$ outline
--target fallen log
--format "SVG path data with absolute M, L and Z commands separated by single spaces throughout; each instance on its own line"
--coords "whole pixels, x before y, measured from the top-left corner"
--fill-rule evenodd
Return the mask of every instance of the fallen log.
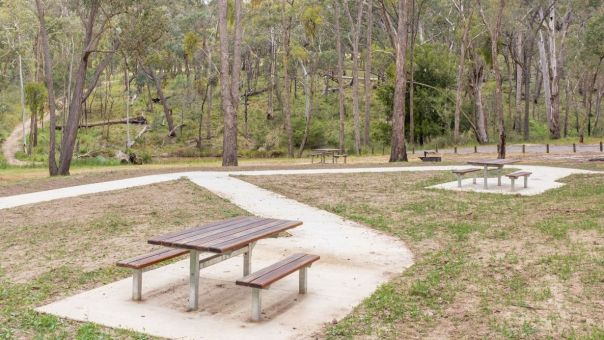
M 143 115 L 138 117 L 133 117 L 129 119 L 112 120 L 108 121 L 100 122 L 95 122 L 86 124 L 82 124 L 77 127 L 79 128 L 90 128 L 94 127 L 111 125 L 124 124 L 130 124 L 143 125 L 147 124 L 147 120 Z M 62 130 L 62 126 L 57 125 L 55 130 Z

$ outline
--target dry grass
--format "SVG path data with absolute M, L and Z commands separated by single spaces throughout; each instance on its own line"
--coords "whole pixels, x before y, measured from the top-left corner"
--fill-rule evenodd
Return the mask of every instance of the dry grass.
M 252 183 L 395 235 L 405 240 L 416 255 L 417 263 L 399 277 L 381 287 L 349 316 L 337 325 L 326 328 L 324 335 L 330 337 L 431 338 L 550 338 L 570 337 L 604 338 L 604 213 L 601 206 L 604 201 L 604 175 L 574 176 L 567 179 L 565 187 L 532 197 L 507 196 L 423 189 L 429 185 L 454 180 L 450 173 L 436 172 L 417 173 L 361 174 L 301 176 L 244 177 Z
M 146 239 L 154 235 L 184 228 L 188 225 L 248 214 L 243 210 L 185 180 L 181 180 L 137 188 L 65 199 L 5 210 L 0 210 L 0 297 L 0 338 L 81 338 L 88 339 L 122 337 L 127 338 L 141 336 L 123 331 L 108 330 L 89 324 L 80 324 L 33 312 L 32 308 L 78 292 L 128 276 L 129 271 L 114 266 L 115 261 L 150 251 L 153 246 L 147 244 Z

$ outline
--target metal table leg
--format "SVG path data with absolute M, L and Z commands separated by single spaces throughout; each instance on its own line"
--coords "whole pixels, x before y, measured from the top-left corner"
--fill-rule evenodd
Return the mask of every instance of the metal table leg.
M 501 173 L 502 167 L 498 167 L 497 173 L 498 177 L 498 186 L 501 186 L 502 185 L 501 180 Z
M 199 278 L 199 252 L 196 250 L 190 250 L 190 287 L 189 306 L 189 310 L 196 310 L 198 307 Z
M 486 165 L 484 165 L 484 188 L 485 190 L 488 189 L 488 166 Z
M 243 275 L 246 276 L 250 274 L 251 274 L 251 266 L 252 252 L 256 242 L 252 242 L 247 246 L 247 250 L 244 254 Z

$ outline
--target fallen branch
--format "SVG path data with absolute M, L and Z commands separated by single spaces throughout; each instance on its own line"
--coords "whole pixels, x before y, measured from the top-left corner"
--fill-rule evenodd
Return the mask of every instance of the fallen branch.
M 79 128 L 90 128 L 94 127 L 111 125 L 122 124 L 133 124 L 142 125 L 147 124 L 147 121 L 145 117 L 141 116 L 137 117 L 134 117 L 129 119 L 113 120 L 102 122 L 95 122 L 86 124 L 82 124 L 77 127 Z M 55 130 L 61 130 L 62 126 L 57 125 Z

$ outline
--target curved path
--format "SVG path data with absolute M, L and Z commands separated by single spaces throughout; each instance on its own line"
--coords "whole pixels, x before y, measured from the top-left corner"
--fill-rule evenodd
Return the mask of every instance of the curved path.
M 76 320 L 93 322 L 111 327 L 125 328 L 166 338 L 243 338 L 250 339 L 285 338 L 308 338 L 321 329 L 325 322 L 341 319 L 381 284 L 398 275 L 413 263 L 412 254 L 401 240 L 283 196 L 235 178 L 230 175 L 270 175 L 426 171 L 451 170 L 460 166 L 431 166 L 422 167 L 291 170 L 224 172 L 190 172 L 148 176 L 0 198 L 0 209 L 56 199 L 169 181 L 184 177 L 258 216 L 302 220 L 305 224 L 291 231 L 292 237 L 275 238 L 263 240 L 255 247 L 253 264 L 256 270 L 294 252 L 307 252 L 321 255 L 321 260 L 309 270 L 309 295 L 297 296 L 297 277 L 293 275 L 276 284 L 263 294 L 264 321 L 256 323 L 249 322 L 251 299 L 249 289 L 233 285 L 242 272 L 241 260 L 227 261 L 201 271 L 200 311 L 186 312 L 186 298 L 188 294 L 188 259 L 144 273 L 143 288 L 143 301 L 139 303 L 130 301 L 131 279 L 125 279 L 40 307 L 38 311 Z M 541 180 L 551 184 L 557 179 L 575 173 L 589 173 L 589 171 L 544 167 L 531 167 L 536 181 Z
M 15 154 L 22 148 L 22 140 L 24 132 L 23 125 L 19 124 L 12 132 L 2 145 L 2 152 L 5 159 L 9 165 L 19 166 L 23 166 L 29 163 L 22 161 L 15 158 Z M 29 124 L 25 124 L 25 134 L 28 135 L 30 129 Z

